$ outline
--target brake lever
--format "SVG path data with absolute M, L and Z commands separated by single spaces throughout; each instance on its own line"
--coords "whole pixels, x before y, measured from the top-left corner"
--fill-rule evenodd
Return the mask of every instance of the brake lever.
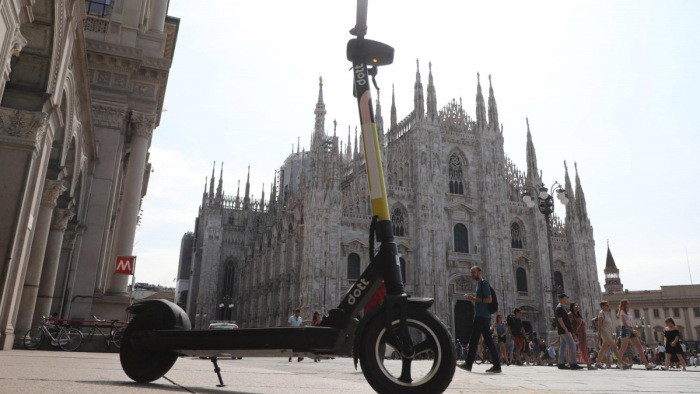
M 371 76 L 372 82 L 376 90 L 379 91 L 380 89 L 377 84 L 375 78 L 378 72 L 378 68 L 377 66 L 373 66 L 375 67 L 368 68 L 368 74 Z

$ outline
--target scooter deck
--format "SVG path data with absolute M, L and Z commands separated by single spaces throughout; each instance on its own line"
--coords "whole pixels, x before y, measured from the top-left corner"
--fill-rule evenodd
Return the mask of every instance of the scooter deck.
M 131 343 L 138 348 L 154 350 L 168 350 L 186 356 L 213 357 L 278 357 L 327 355 L 329 357 L 335 355 L 333 350 L 341 330 L 327 327 L 275 327 L 273 328 L 250 328 L 227 330 L 146 330 L 134 332 L 131 337 Z

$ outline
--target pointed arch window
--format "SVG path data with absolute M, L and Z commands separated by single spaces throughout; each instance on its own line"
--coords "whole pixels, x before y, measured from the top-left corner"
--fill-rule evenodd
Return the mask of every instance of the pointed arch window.
M 469 253 L 468 231 L 465 225 L 461 223 L 459 223 L 454 226 L 453 235 L 454 233 L 454 238 L 455 252 Z
M 564 292 L 564 282 L 562 273 L 559 271 L 555 271 L 554 274 L 554 281 L 555 289 L 560 292 Z
M 515 222 L 511 224 L 511 247 L 513 248 L 522 249 L 524 244 L 524 239 L 521 227 L 518 223 Z
M 400 258 L 400 266 L 402 278 L 403 283 L 405 284 L 406 282 L 406 263 L 404 259 L 402 258 Z
M 405 220 L 405 215 L 402 209 L 397 207 L 393 211 L 391 216 L 391 220 L 393 228 L 393 232 L 394 236 L 405 237 L 407 232 Z
M 228 297 L 233 297 L 233 292 L 235 275 L 235 270 L 233 261 L 226 262 L 224 277 L 223 296 Z
M 360 276 L 360 257 L 357 253 L 352 253 L 348 256 L 347 271 L 347 278 L 350 280 L 357 280 Z
M 449 193 L 454 194 L 464 194 L 464 189 L 462 172 L 462 162 L 456 153 L 454 153 L 450 156 L 449 161 L 448 175 L 449 177 Z
M 527 293 L 528 291 L 527 278 L 527 274 L 524 268 L 519 267 L 516 271 L 516 283 L 517 291 Z

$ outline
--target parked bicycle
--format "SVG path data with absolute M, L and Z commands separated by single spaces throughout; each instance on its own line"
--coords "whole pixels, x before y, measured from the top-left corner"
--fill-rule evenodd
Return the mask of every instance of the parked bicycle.
M 40 348 L 48 339 L 52 346 L 58 346 L 65 351 L 72 351 L 77 349 L 81 345 L 83 337 L 82 332 L 69 326 L 47 321 L 46 317 L 43 315 L 41 324 L 27 331 L 23 339 L 25 348 L 32 350 Z
M 86 333 L 87 341 L 90 341 L 95 334 L 99 333 L 106 342 L 106 346 L 109 350 L 111 343 L 119 350 L 125 328 L 125 326 L 120 327 L 116 326 L 119 320 L 103 320 L 98 318 L 94 315 L 91 315 L 95 322 Z M 109 327 L 102 326 L 102 328 L 109 328 L 109 334 L 107 334 L 101 329 L 100 324 L 105 324 L 110 323 Z

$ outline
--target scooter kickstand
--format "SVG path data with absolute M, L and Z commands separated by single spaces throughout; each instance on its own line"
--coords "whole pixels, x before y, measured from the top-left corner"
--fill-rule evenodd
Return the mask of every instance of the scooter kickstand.
M 210 359 L 214 365 L 214 370 L 217 375 L 218 379 L 220 383 L 217 387 L 225 387 L 220 372 L 221 371 L 218 365 L 217 361 L 217 357 L 212 357 Z

